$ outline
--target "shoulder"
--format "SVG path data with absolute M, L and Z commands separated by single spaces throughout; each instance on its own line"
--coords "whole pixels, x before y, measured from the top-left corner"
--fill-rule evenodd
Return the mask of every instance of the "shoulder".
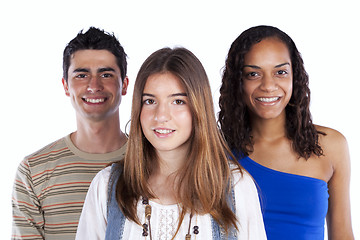
M 337 141 L 341 140 L 342 141 L 346 141 L 346 140 L 343 134 L 336 130 L 328 127 L 318 125 L 314 125 L 317 131 L 325 133 L 325 135 L 320 134 L 320 140 L 335 141 Z
M 316 130 L 321 132 L 325 134 L 326 135 L 320 134 L 319 135 L 319 143 L 322 148 L 324 151 L 324 155 L 326 155 L 326 152 L 330 152 L 340 151 L 344 149 L 344 148 L 347 149 L 347 141 L 344 135 L 338 131 L 334 129 L 322 126 L 316 125 L 315 126 Z
M 325 135 L 319 134 L 319 143 L 323 151 L 323 155 L 322 158 L 323 158 L 330 161 L 332 165 L 334 170 L 339 167 L 339 163 L 341 165 L 349 161 L 349 153 L 348 144 L 346 139 L 344 135 L 338 131 L 334 129 L 322 126 L 315 125 L 316 129 L 321 132 L 325 133 Z
M 64 151 L 68 151 L 68 149 L 65 141 L 65 137 L 63 137 L 47 145 L 31 154 L 26 156 L 25 159 L 26 160 L 30 162 L 32 162 L 43 159 L 50 156 L 50 155 L 55 156 L 60 156 L 63 152 Z
M 111 166 L 108 166 L 97 173 L 93 179 L 91 183 L 88 191 L 88 195 L 94 195 L 94 198 L 99 198 L 97 197 L 101 196 L 105 198 L 107 197 L 108 187 L 110 177 L 111 173 Z
M 235 189 L 243 189 L 240 191 L 252 189 L 256 189 L 254 181 L 252 177 L 246 170 L 242 169 L 234 169 L 232 170 L 232 174 L 233 184 Z
M 34 152 L 33 153 L 26 156 L 24 158 L 20 163 L 18 167 L 18 172 L 26 172 L 31 171 L 33 175 L 42 172 L 46 170 L 46 166 L 43 165 L 51 158 L 52 160 L 60 158 L 65 154 L 66 156 L 68 151 L 69 151 L 65 142 L 65 137 L 63 137 L 49 144 Z
M 111 166 L 109 166 L 98 172 L 91 182 L 91 183 L 89 187 L 88 192 L 86 197 L 87 201 L 92 202 L 98 202 L 103 203 L 107 201 L 109 180 L 111 172 Z
M 250 174 L 245 170 L 241 171 L 243 172 L 238 171 L 233 174 L 234 182 L 234 188 L 233 195 L 235 202 L 236 213 L 241 225 L 249 223 L 249 227 L 256 227 L 256 232 L 260 233 L 263 232 L 263 224 L 260 205 L 258 192 L 255 184 Z
M 97 173 L 92 181 L 91 185 L 95 185 L 105 187 L 107 187 L 111 173 L 111 166 L 108 166 Z

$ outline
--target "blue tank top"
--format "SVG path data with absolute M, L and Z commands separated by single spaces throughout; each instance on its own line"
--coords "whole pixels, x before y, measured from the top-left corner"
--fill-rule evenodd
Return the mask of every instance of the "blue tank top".
M 325 219 L 328 208 L 328 192 L 327 183 L 322 180 L 309 177 L 291 174 L 278 171 L 265 167 L 257 163 L 248 157 L 239 159 L 240 164 L 251 174 L 257 184 L 263 215 L 265 229 L 269 240 L 324 240 L 324 229 Z

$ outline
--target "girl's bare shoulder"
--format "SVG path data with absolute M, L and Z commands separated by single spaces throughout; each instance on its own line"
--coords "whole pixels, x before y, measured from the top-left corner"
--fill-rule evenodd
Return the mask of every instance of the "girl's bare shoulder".
M 315 125 L 316 130 L 325 134 L 319 134 L 319 139 L 320 145 L 325 145 L 331 144 L 335 143 L 346 142 L 346 139 L 342 133 L 334 129 L 328 127 L 317 125 Z M 323 146 L 325 147 L 327 146 Z
M 318 131 L 325 133 L 324 134 L 319 134 L 319 143 L 323 151 L 325 159 L 326 158 L 331 158 L 333 163 L 342 159 L 348 155 L 348 146 L 347 141 L 344 135 L 340 132 L 334 129 L 322 126 L 316 125 L 315 126 Z

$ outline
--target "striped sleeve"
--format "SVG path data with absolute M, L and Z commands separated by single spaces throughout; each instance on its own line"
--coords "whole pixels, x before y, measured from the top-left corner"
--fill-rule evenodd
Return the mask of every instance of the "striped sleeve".
M 56 240 L 64 240 L 75 239 L 76 230 L 87 191 L 92 180 L 97 173 L 110 163 L 120 160 L 125 152 L 126 146 L 113 152 L 101 154 L 92 154 L 80 151 L 72 144 L 69 135 L 52 143 L 25 158 L 20 164 L 17 172 L 13 189 L 12 203 L 13 207 L 13 222 L 12 239 L 39 240 L 37 239 Z
M 44 221 L 43 214 L 41 209 L 39 200 L 34 192 L 34 188 L 31 176 L 29 165 L 26 159 L 20 163 L 17 171 L 14 184 L 12 198 L 12 209 L 13 213 L 12 228 L 12 240 L 23 239 L 36 240 L 40 239 L 44 239 Z

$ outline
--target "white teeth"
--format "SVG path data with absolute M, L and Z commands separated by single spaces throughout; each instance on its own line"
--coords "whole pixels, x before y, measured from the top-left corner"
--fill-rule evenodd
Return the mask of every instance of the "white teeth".
M 162 134 L 167 134 L 173 132 L 173 130 L 159 129 L 155 129 L 155 132 Z
M 104 98 L 98 99 L 90 99 L 86 98 L 85 100 L 86 102 L 95 103 L 100 103 L 105 101 L 105 99 Z
M 265 102 L 273 102 L 278 100 L 280 98 L 278 97 L 273 97 L 269 98 L 257 98 L 258 101 Z

